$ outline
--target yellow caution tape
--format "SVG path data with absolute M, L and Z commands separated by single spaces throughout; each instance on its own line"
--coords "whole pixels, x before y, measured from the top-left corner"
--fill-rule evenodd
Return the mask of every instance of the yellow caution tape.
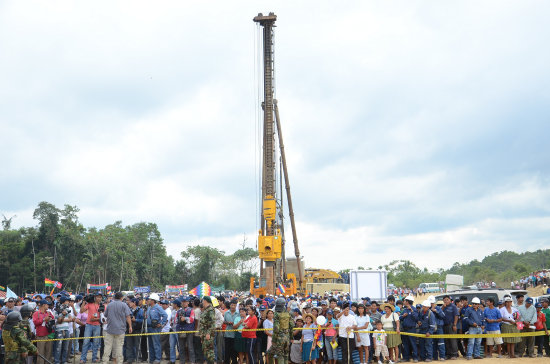
M 399 335 L 403 335 L 424 338 L 442 339 L 463 338 L 485 338 L 508 337 L 518 337 L 541 336 L 547 335 L 544 331 L 531 331 L 533 332 L 513 333 L 487 334 L 433 334 L 428 337 L 426 334 L 418 333 L 400 332 Z M 164 332 L 154 333 L 145 333 L 127 334 L 124 336 L 140 336 L 163 335 L 186 333 L 197 333 L 198 329 L 191 331 Z M 63 340 L 78 340 L 103 338 L 105 336 L 94 336 L 92 337 L 77 337 L 53 339 L 42 339 L 32 340 L 32 342 L 65 341 Z M 219 330 L 214 330 L 217 332 L 228 332 L 271 331 L 274 329 L 270 328 L 261 328 L 259 329 L 241 329 Z M 374 333 L 377 331 L 357 330 L 351 330 L 355 333 Z M 294 328 L 294 330 L 311 330 L 311 328 L 305 328 Z M 385 331 L 386 334 L 398 334 L 394 331 Z M 322 330 L 326 330 L 328 328 L 321 328 Z

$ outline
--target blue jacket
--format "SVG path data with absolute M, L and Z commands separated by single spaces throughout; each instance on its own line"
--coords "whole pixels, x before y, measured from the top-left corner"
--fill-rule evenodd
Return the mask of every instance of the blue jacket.
M 403 331 L 404 330 L 408 330 L 415 329 L 418 321 L 418 315 L 417 310 L 413 308 L 414 309 L 404 307 L 402 312 L 399 318 L 400 318 L 401 323 Z M 404 315 L 407 314 L 406 316 Z
M 155 306 L 149 307 L 147 314 L 147 324 L 148 328 L 152 328 L 152 320 L 156 320 L 161 326 L 161 327 L 165 325 L 167 321 L 167 315 L 166 313 L 159 304 L 157 304 L 153 305 Z
M 483 311 L 479 307 L 476 311 L 474 308 L 471 308 L 467 311 L 466 316 L 468 320 L 469 326 L 474 326 L 474 323 L 477 324 L 477 327 L 485 326 L 485 316 Z
M 424 334 L 426 333 L 430 333 L 430 335 L 434 333 L 436 328 L 436 321 L 435 314 L 429 309 L 425 314 L 422 309 L 419 313 L 418 320 L 420 323 L 419 328 L 419 332 Z
M 446 325 L 452 325 L 454 322 L 455 316 L 459 315 L 457 306 L 453 303 L 449 304 L 451 305 L 446 306 L 442 309 L 445 314 L 444 323 Z
M 437 323 L 438 327 L 443 328 L 445 316 L 445 314 L 441 308 L 442 307 L 436 306 L 435 307 L 436 311 L 434 312 L 432 311 L 435 316 L 436 320 L 436 325 Z

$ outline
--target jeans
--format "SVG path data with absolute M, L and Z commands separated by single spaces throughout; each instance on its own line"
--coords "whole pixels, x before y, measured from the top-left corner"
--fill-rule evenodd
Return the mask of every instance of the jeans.
M 467 357 L 470 358 L 473 356 L 476 357 L 480 357 L 480 350 L 481 338 L 469 338 L 468 341 L 467 353 Z M 482 334 L 482 331 L 480 327 L 476 327 L 470 326 L 469 330 L 469 334 Z
M 430 361 L 433 357 L 433 339 L 426 337 L 422 338 L 419 338 L 420 355 L 422 359 L 430 359 Z M 426 334 L 425 332 L 421 334 Z
M 141 337 L 137 336 L 126 336 L 125 339 L 125 349 L 126 361 L 130 363 L 137 361 L 138 357 L 138 348 Z
M 169 334 L 170 357 L 170 362 L 173 363 L 176 361 L 176 350 L 178 346 L 178 334 Z
M 81 361 L 86 362 L 87 353 L 92 345 L 92 362 L 98 361 L 97 353 L 101 343 L 101 338 L 96 338 L 94 339 L 84 339 L 83 348 L 81 354 Z M 96 325 L 86 324 L 85 328 L 84 337 L 93 337 L 101 335 L 101 325 Z
M 438 354 L 440 359 L 441 358 L 445 358 L 445 344 L 444 339 L 438 338 L 440 339 L 433 339 L 433 343 L 436 344 L 433 348 L 433 359 L 438 359 Z M 444 332 L 443 327 L 439 325 L 438 324 L 437 330 L 433 333 L 436 334 L 443 334 Z
M 58 345 L 56 346 L 54 354 L 54 358 L 55 364 L 64 364 L 67 360 L 68 353 L 69 347 L 69 340 L 62 341 L 57 341 Z M 57 330 L 55 338 L 57 339 L 68 338 L 69 334 L 68 330 Z
M 336 350 L 332 347 L 331 343 L 334 338 L 334 336 L 325 336 L 324 344 L 326 349 L 326 356 L 328 360 L 330 360 L 337 359 L 336 354 Z M 367 356 L 368 359 L 368 353 L 366 356 Z
M 162 353 L 160 339 L 160 335 L 148 335 L 149 353 L 149 362 L 151 363 L 156 362 L 160 362 L 162 357 Z M 148 327 L 147 330 L 148 333 L 160 333 L 162 328 L 154 328 Z
M 193 339 L 194 335 L 189 333 L 187 334 L 178 334 L 179 336 L 178 341 L 179 339 L 179 346 L 180 364 L 184 364 L 186 363 L 185 356 L 185 352 L 187 348 L 187 350 L 189 357 L 188 363 L 195 363 L 195 358 L 193 344 Z
M 403 345 L 403 358 L 406 362 L 411 359 L 418 360 L 418 354 L 416 341 L 416 337 L 407 335 L 402 335 L 401 337 Z M 416 333 L 416 328 L 410 329 L 404 329 L 404 332 L 411 333 Z

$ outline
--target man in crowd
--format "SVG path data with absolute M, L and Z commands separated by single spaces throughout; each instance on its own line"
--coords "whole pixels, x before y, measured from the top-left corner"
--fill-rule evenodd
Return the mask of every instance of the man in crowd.
M 430 296 L 431 310 L 436 319 L 436 329 L 434 333 L 438 335 L 444 334 L 444 328 L 443 330 L 445 315 L 442 309 L 444 302 L 442 301 L 435 301 L 435 297 Z M 434 341 L 438 345 L 433 347 L 433 359 L 445 360 L 445 343 L 443 338 L 439 338 Z
M 212 305 L 214 309 L 215 313 L 215 329 L 218 331 L 215 331 L 214 336 L 215 336 L 214 343 L 216 362 L 220 364 L 222 363 L 224 359 L 223 355 L 224 349 L 224 333 L 221 331 L 224 325 L 224 319 L 223 302 L 221 299 L 219 300 L 214 297 Z
M 224 364 L 237 364 L 237 354 L 234 349 L 234 345 L 235 331 L 227 331 L 224 333 L 225 349 L 225 353 Z M 237 302 L 236 300 L 232 300 L 229 305 L 229 310 L 225 312 L 224 317 L 224 322 L 226 326 L 226 330 L 233 330 L 233 325 L 237 317 L 239 317 L 239 312 L 236 310 Z
M 5 364 L 25 364 L 28 355 L 37 355 L 37 348 L 30 342 L 25 333 L 19 326 L 19 324 L 22 319 L 20 313 L 16 311 L 12 311 L 7 315 L 2 327 L 2 337 L 5 348 Z
M 495 302 L 493 298 L 489 297 L 486 302 L 487 302 L 487 306 L 484 311 L 486 322 L 486 326 L 487 334 L 500 334 L 500 322 L 502 322 L 502 316 L 499 309 L 495 307 Z M 503 342 L 502 337 L 487 337 L 486 340 L 486 357 L 492 357 L 492 350 L 494 345 L 498 346 L 497 347 L 497 351 L 498 359 L 502 357 L 501 353 L 501 349 Z
M 33 321 L 35 328 L 37 340 L 48 340 L 48 336 L 50 332 L 49 325 L 51 324 L 47 324 L 52 320 L 55 320 L 53 315 L 48 311 L 49 307 L 49 304 L 47 300 L 42 300 L 38 303 L 40 309 L 33 314 Z M 38 341 L 37 345 L 37 349 L 40 354 L 47 359 L 52 357 L 52 341 Z M 44 364 L 45 362 L 43 358 L 39 357 L 37 359 L 37 364 Z
M 201 340 L 198 330 L 200 322 L 202 310 L 201 312 L 201 302 L 199 298 L 195 298 L 193 301 L 194 319 L 195 317 L 194 324 L 194 330 L 196 331 L 193 336 L 193 349 L 195 357 L 195 363 L 203 363 L 204 359 L 203 350 Z
M 215 360 L 214 346 L 215 334 L 215 313 L 214 309 L 212 305 L 212 300 L 210 296 L 204 296 L 202 302 L 203 307 L 204 311 L 202 313 L 199 321 L 199 325 L 198 329 L 203 351 L 204 356 L 208 364 L 213 364 Z
M 104 348 L 103 363 L 105 364 L 109 363 L 109 358 L 112 351 L 112 357 L 117 359 L 117 363 L 123 363 L 123 347 L 126 328 L 128 327 L 129 334 L 132 334 L 133 330 L 131 318 L 132 313 L 129 306 L 122 302 L 123 293 L 117 292 L 114 297 L 114 300 L 106 306 L 104 316 L 107 321 L 107 328 L 103 331 L 104 339 Z
M 549 302 L 548 298 L 543 298 L 542 301 L 542 307 L 541 312 L 544 313 L 546 320 L 546 328 L 549 329 L 550 327 L 550 311 Z M 547 335 L 543 336 L 543 344 L 545 351 L 547 357 L 550 357 L 550 348 L 549 337 L 550 336 Z
M 478 297 L 474 297 L 471 302 L 472 302 L 472 307 L 466 312 L 466 317 L 470 326 L 468 333 L 472 335 L 475 334 L 482 334 L 485 327 L 485 317 L 483 312 L 480 308 L 480 300 Z M 471 361 L 472 357 L 477 358 L 481 358 L 480 347 L 481 342 L 481 338 L 470 338 L 468 341 L 467 354 L 466 359 Z
M 87 313 L 87 317 L 84 335 L 84 337 L 97 337 L 101 335 L 101 331 L 99 307 L 102 300 L 102 293 L 96 293 L 92 301 L 84 303 L 80 311 L 82 313 Z M 99 338 L 94 338 L 92 343 L 90 339 L 84 339 L 80 362 L 85 363 L 87 359 L 87 354 L 91 344 L 92 346 L 92 363 L 98 362 L 98 358 L 97 356 L 101 341 Z
M 350 307 L 348 303 L 344 303 L 343 308 L 343 313 L 338 317 L 339 327 L 339 334 L 338 343 L 342 350 L 342 363 L 352 364 L 353 360 L 351 355 L 355 347 L 355 343 L 353 330 L 356 330 L 357 326 L 357 322 L 355 316 L 350 314 Z
M 402 332 L 407 333 L 416 333 L 416 327 L 418 320 L 418 312 L 411 306 L 414 302 L 414 297 L 410 295 L 405 298 L 404 303 L 404 307 L 400 317 Z M 403 353 L 402 351 L 404 361 L 409 361 L 411 358 L 416 364 L 418 361 L 418 354 L 417 350 L 416 337 L 408 335 L 402 335 L 403 349 Z
M 160 304 L 167 316 L 167 320 L 161 330 L 162 333 L 169 333 L 171 328 L 171 321 L 172 310 L 169 303 L 167 299 L 160 300 Z M 163 352 L 166 359 L 172 361 L 170 357 L 170 334 L 164 334 L 160 335 L 161 347 Z M 175 357 L 174 360 L 175 362 Z
M 443 330 L 444 334 L 457 334 L 457 325 L 459 317 L 459 313 L 457 307 L 448 295 L 443 296 L 443 305 L 442 309 L 445 315 L 444 320 Z M 448 359 L 455 360 L 458 358 L 458 347 L 456 339 L 452 338 L 453 339 L 445 339 L 445 351 Z
M 170 326 L 169 332 L 175 332 L 177 325 L 177 315 L 178 311 L 181 307 L 181 302 L 179 299 L 175 299 L 172 303 L 171 312 L 169 316 Z M 178 335 L 172 333 L 168 335 L 169 337 L 169 344 L 170 350 L 169 355 L 170 363 L 174 364 L 177 358 L 176 351 L 180 351 L 178 349 Z
M 524 326 L 521 332 L 531 332 L 535 331 L 534 326 L 537 320 L 537 316 L 535 307 L 533 305 L 533 299 L 529 296 L 525 301 L 525 303 L 520 305 L 519 299 L 518 302 L 518 306 L 517 308 L 521 316 Z M 534 336 L 527 336 L 522 338 L 521 342 L 517 346 L 517 353 L 520 357 L 524 355 L 528 355 L 530 357 L 535 357 L 534 350 L 534 343 L 535 339 Z
M 128 305 L 131 313 L 130 316 L 131 324 L 128 325 L 128 333 L 130 333 L 130 326 L 132 329 L 132 333 L 138 334 L 142 332 L 143 324 L 143 310 L 138 306 L 139 302 L 138 298 L 134 298 L 128 301 Z M 128 364 L 131 364 L 138 359 L 139 352 L 138 351 L 139 344 L 141 337 L 137 336 L 125 336 L 126 354 L 126 360 Z
M 69 338 L 69 330 L 75 320 L 75 317 L 68 303 L 68 297 L 61 297 L 59 300 L 59 306 L 55 311 L 56 327 L 55 325 L 56 339 L 65 339 Z M 57 341 L 57 344 L 54 355 L 55 364 L 64 364 L 67 360 L 69 348 L 69 341 L 67 340 Z
M 146 316 L 147 332 L 150 333 L 156 334 L 160 333 L 163 326 L 165 325 L 168 318 L 166 313 L 158 303 L 160 301 L 158 294 L 154 293 L 149 296 L 147 301 L 148 309 Z M 162 335 L 148 335 L 149 355 L 149 363 L 159 364 L 162 358 L 162 354 L 160 336 Z
M 185 364 L 185 351 L 187 351 L 189 363 L 195 363 L 194 344 L 194 337 L 193 333 L 189 332 L 194 330 L 194 310 L 189 305 L 189 301 L 186 297 L 182 302 L 182 309 L 178 311 L 178 322 L 177 331 L 187 331 L 187 333 L 183 333 L 179 334 L 180 360 L 180 364 Z
M 433 343 L 430 337 L 435 331 L 436 327 L 436 320 L 435 316 L 431 310 L 431 304 L 429 300 L 423 301 L 421 309 L 418 315 L 418 323 L 419 333 L 424 334 L 426 338 L 421 338 L 419 342 L 420 346 L 420 355 L 423 360 L 427 362 L 431 362 L 433 355 Z

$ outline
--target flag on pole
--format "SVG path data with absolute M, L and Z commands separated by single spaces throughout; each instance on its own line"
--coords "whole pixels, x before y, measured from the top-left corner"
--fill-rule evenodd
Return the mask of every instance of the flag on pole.
M 191 290 L 190 289 L 189 294 L 201 297 L 208 296 L 210 296 L 212 291 L 211 287 L 207 283 L 203 281 L 197 286 Z
M 285 294 L 285 287 L 283 285 L 279 283 L 277 289 L 280 295 L 281 294 Z
M 55 284 L 56 282 L 48 278 L 45 278 L 45 282 L 44 282 L 46 287 L 48 286 L 55 287 Z

